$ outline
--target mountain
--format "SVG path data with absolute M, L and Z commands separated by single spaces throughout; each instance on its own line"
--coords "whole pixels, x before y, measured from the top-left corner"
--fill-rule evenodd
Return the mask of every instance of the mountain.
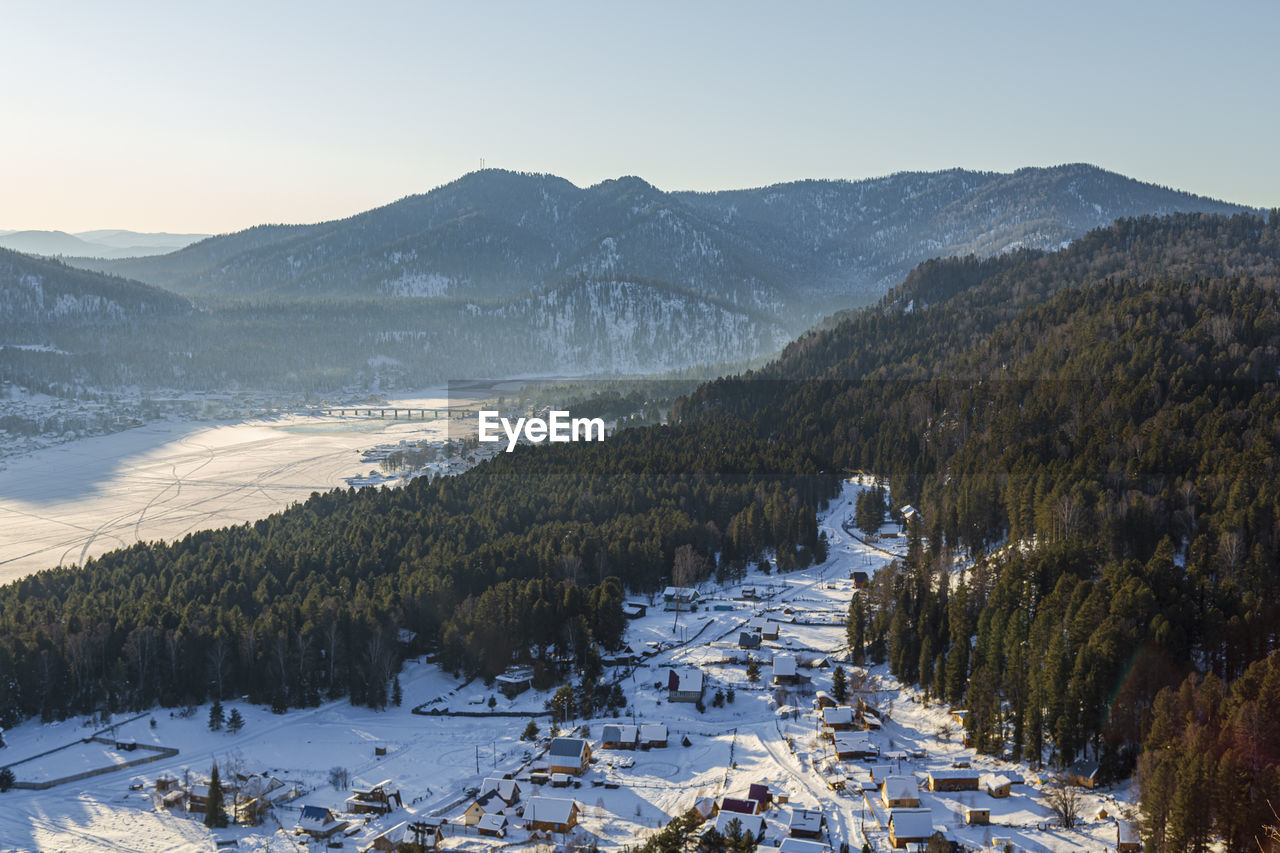
M 142 233 L 116 229 L 107 229 L 69 234 L 65 232 L 33 230 L 0 232 L 0 247 L 35 255 L 112 259 L 139 257 L 169 253 L 207 236 L 199 234 Z
M 158 288 L 67 266 L 57 261 L 26 255 L 0 248 L 0 328 L 51 324 L 63 327 L 122 324 L 148 317 L 173 317 L 185 315 L 192 308 L 186 299 Z
M 74 261 L 82 266 L 116 273 L 195 296 L 441 297 L 498 298 L 521 296 L 579 276 L 663 281 L 744 307 L 773 310 L 795 332 L 820 314 L 873 301 L 923 259 L 950 254 L 992 255 L 1022 247 L 1050 249 L 1123 216 L 1179 211 L 1234 213 L 1244 208 L 1136 181 L 1087 165 L 1023 169 L 1010 174 L 953 170 L 935 173 L 905 173 L 864 181 L 806 181 L 754 189 L 708 193 L 664 192 L 633 176 L 580 188 L 558 177 L 491 170 L 472 173 L 448 185 L 343 220 L 303 226 L 266 226 L 206 240 L 164 257 L 109 262 Z

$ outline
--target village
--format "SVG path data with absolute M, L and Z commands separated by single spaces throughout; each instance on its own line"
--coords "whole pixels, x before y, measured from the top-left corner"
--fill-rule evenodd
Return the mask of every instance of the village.
M 571 709 L 550 710 L 553 691 L 534 691 L 518 667 L 496 682 L 458 681 L 424 657 L 407 660 L 402 672 L 404 704 L 382 713 L 337 702 L 280 716 L 243 702 L 225 703 L 241 720 L 235 731 L 209 731 L 207 706 L 186 717 L 160 710 L 109 723 L 26 723 L 8 733 L 1 757 L 18 783 L 0 798 L 0 849 L 245 850 L 469 851 L 637 848 L 677 821 L 691 849 L 739 849 L 748 836 L 762 850 L 789 853 L 908 850 L 1020 851 L 1030 853 L 1140 849 L 1132 820 L 1132 788 L 1096 789 L 1087 766 L 1064 773 L 978 754 L 964 744 L 964 709 L 931 704 L 879 667 L 854 666 L 847 653 L 844 621 L 852 596 L 863 594 L 872 575 L 906 547 L 896 523 L 863 540 L 847 525 L 861 483 L 850 482 L 821 518 L 831 551 L 823 564 L 784 574 L 756 570 L 730 585 L 707 584 L 628 598 L 626 647 L 604 655 L 605 675 L 623 701 L 609 715 L 577 719 Z M 216 761 L 229 827 L 214 830 L 203 826 Z

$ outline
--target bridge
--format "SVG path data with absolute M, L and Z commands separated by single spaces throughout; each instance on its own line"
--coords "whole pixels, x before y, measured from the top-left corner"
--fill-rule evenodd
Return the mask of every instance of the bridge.
M 308 410 L 308 414 L 341 417 L 352 417 L 406 419 L 463 419 L 476 416 L 478 410 L 470 409 L 358 406 L 347 406 L 343 407 L 322 407 Z

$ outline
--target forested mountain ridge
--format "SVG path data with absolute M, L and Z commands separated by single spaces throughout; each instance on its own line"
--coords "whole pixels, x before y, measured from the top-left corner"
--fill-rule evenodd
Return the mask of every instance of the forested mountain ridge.
M 271 226 L 209 239 L 163 258 L 85 264 L 190 294 L 349 296 L 400 295 L 483 298 L 516 296 L 576 276 L 626 276 L 665 281 L 745 306 L 782 306 L 787 318 L 870 302 L 922 260 L 946 254 L 997 254 L 1021 247 L 1051 249 L 1120 217 L 1181 211 L 1232 213 L 1244 208 L 1138 182 L 1091 166 L 1080 164 L 1002 174 L 956 170 L 934 173 L 906 173 L 860 181 L 810 181 L 715 193 L 663 192 L 636 177 L 619 178 L 581 189 L 558 177 L 489 170 L 473 173 L 445 186 L 342 220 L 305 226 Z
M 26 255 L 0 248 L 0 325 L 55 324 L 71 327 L 117 324 L 145 318 L 182 316 L 191 312 L 191 305 L 186 299 L 161 289 L 114 277 L 104 276 L 67 266 L 57 261 Z

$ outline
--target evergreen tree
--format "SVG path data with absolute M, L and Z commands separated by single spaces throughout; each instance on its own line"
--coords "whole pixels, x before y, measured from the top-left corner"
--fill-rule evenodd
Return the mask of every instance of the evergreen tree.
M 521 740 L 528 741 L 532 741 L 536 739 L 538 735 L 538 728 L 534 720 L 530 719 L 521 736 Z
M 843 705 L 848 694 L 847 695 L 848 684 L 844 668 L 838 665 L 833 672 L 832 685 L 832 695 L 836 702 Z
M 760 680 L 760 669 L 759 664 L 753 656 L 748 662 L 746 669 L 746 676 L 749 682 L 756 683 Z
M 228 820 L 223 800 L 223 792 L 218 767 L 215 761 L 212 767 L 208 789 L 208 801 L 204 821 L 204 825 L 211 828 L 221 828 L 227 826 Z
M 233 708 L 230 714 L 226 724 L 228 731 L 234 734 L 239 732 L 244 727 L 244 719 L 238 708 Z
M 394 706 L 398 707 L 402 706 L 403 694 L 401 683 L 398 674 L 393 682 L 391 702 Z M 492 695 L 490 698 L 490 708 L 495 704 Z
M 9 791 L 15 782 L 15 775 L 10 767 L 0 768 L 0 793 Z
M 224 710 L 220 700 L 215 700 L 210 709 L 208 723 L 208 727 L 210 731 L 218 731 L 222 729 L 225 722 Z

